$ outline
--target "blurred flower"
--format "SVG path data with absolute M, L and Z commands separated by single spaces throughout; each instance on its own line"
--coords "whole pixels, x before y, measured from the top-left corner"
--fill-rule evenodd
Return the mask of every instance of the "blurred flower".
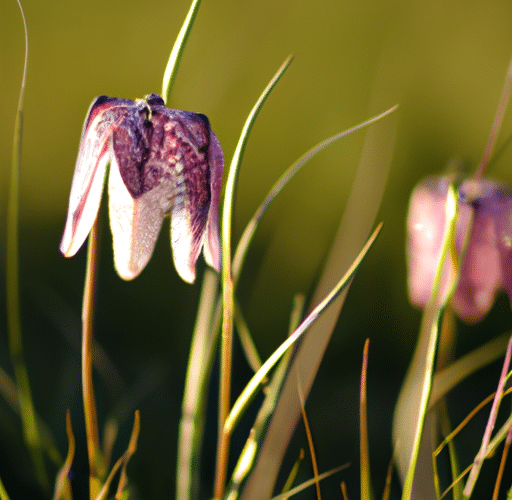
M 474 209 L 474 219 L 457 286 L 452 298 L 452 304 L 457 315 L 463 320 L 470 323 L 478 322 L 491 309 L 496 293 L 504 287 L 512 301 L 512 192 L 505 186 L 495 181 L 467 179 L 458 188 L 458 212 L 456 229 L 455 248 L 459 257 L 462 250 L 471 216 L 471 210 Z M 408 288 L 410 299 L 415 305 L 424 308 L 429 299 L 440 253 L 446 225 L 445 206 L 450 179 L 446 177 L 430 177 L 419 183 L 415 188 L 411 196 L 407 222 L 407 258 Z M 440 301 L 444 300 L 449 290 L 449 285 L 455 276 L 454 266 L 446 258 L 440 289 Z
M 117 272 L 125 280 L 132 280 L 142 271 L 151 256 L 165 215 L 171 213 L 171 241 L 175 266 L 180 276 L 189 283 L 195 280 L 195 263 L 204 244 L 205 261 L 216 269 L 220 269 L 220 247 L 218 217 L 218 209 L 223 167 L 223 153 L 218 140 L 204 115 L 166 108 L 160 96 L 152 94 L 138 101 L 100 96 L 91 105 L 83 128 L 78 157 L 71 188 L 67 219 L 60 247 L 61 252 L 67 257 L 73 256 L 80 248 L 91 229 L 99 209 L 107 167 L 110 163 L 109 184 L 109 206 L 110 224 L 113 236 L 114 260 Z

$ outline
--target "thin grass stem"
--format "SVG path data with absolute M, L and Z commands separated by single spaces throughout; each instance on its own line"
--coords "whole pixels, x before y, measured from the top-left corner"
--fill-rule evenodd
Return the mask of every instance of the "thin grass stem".
M 6 251 L 6 300 L 9 350 L 13 366 L 20 408 L 24 439 L 29 449 L 38 481 L 45 491 L 49 492 L 50 484 L 45 468 L 41 440 L 31 393 L 28 373 L 23 354 L 19 292 L 19 174 L 21 165 L 22 149 L 23 117 L 23 103 L 26 84 L 28 57 L 28 32 L 25 15 L 20 0 L 17 0 L 23 23 L 25 39 L 25 53 L 23 71 L 15 122 L 10 181 L 7 206 Z
M 223 494 L 227 473 L 227 466 L 230 435 L 224 432 L 224 424 L 228 416 L 230 405 L 231 381 L 231 366 L 234 304 L 234 296 L 233 292 L 234 286 L 231 270 L 231 236 L 232 218 L 237 178 L 246 144 L 254 122 L 268 96 L 292 61 L 291 55 L 285 61 L 265 89 L 251 111 L 245 123 L 235 150 L 228 174 L 225 190 L 222 218 L 221 245 L 222 243 L 222 289 L 223 305 L 220 382 L 219 399 L 219 420 L 218 425 L 219 435 L 215 484 L 215 498 L 220 498 Z
M 506 108 L 508 104 L 512 82 L 512 59 L 511 59 L 508 67 L 502 92 L 495 117 L 492 125 L 491 130 L 485 150 L 476 172 L 475 176 L 478 180 L 483 177 L 486 168 L 489 162 L 490 157 L 495 144 L 496 139 L 501 126 Z
M 360 398 L 360 409 L 359 413 L 360 423 L 360 471 L 361 493 L 361 500 L 369 500 L 372 498 L 371 493 L 369 450 L 368 438 L 367 415 L 367 394 L 366 387 L 368 363 L 369 343 L 369 338 L 367 338 L 364 345 L 362 366 L 361 371 Z

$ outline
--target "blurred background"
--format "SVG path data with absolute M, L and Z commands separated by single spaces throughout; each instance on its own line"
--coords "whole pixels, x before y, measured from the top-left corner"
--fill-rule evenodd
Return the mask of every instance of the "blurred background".
M 204 0 L 189 39 L 169 106 L 207 114 L 229 161 L 248 112 L 278 67 L 291 52 L 296 55 L 293 63 L 267 101 L 252 132 L 242 166 L 237 193 L 234 242 L 272 184 L 289 165 L 317 142 L 399 103 L 399 123 L 393 164 L 377 221 L 384 221 L 383 231 L 354 282 L 307 405 L 321 471 L 351 461 L 352 467 L 324 484 L 329 498 L 340 498 L 339 480 L 346 480 L 351 498 L 358 496 L 358 381 L 364 340 L 369 336 L 368 408 L 374 485 L 379 497 L 391 451 L 390 429 L 394 404 L 416 340 L 421 314 L 408 303 L 405 278 L 404 226 L 409 193 L 421 177 L 442 172 L 450 159 L 458 155 L 474 168 L 483 153 L 512 51 L 512 4 L 508 1 L 377 1 Z M 188 0 L 151 0 L 142 4 L 113 0 L 80 2 L 24 0 L 29 33 L 29 54 L 20 192 L 20 261 L 22 310 L 25 353 L 36 407 L 55 435 L 62 454 L 66 453 L 65 414 L 69 407 L 78 444 L 75 486 L 85 479 L 80 386 L 80 312 L 86 251 L 67 261 L 58 251 L 83 121 L 92 99 L 100 94 L 133 99 L 159 91 L 167 58 L 189 6 Z M 188 350 L 200 286 L 202 257 L 196 285 L 187 285 L 177 277 L 170 257 L 168 227 L 165 223 L 152 260 L 137 280 L 124 283 L 113 270 L 110 232 L 104 210 L 95 336 L 117 370 L 96 381 L 100 422 L 115 411 L 121 418 L 118 457 L 128 440 L 135 408 L 142 410 L 139 448 L 128 469 L 140 498 L 173 497 L 177 430 Z M 267 357 L 285 337 L 293 294 L 311 292 L 341 217 L 355 174 L 365 135 L 363 130 L 329 148 L 307 165 L 288 185 L 265 216 L 247 260 L 237 294 L 262 357 Z M 23 64 L 23 25 L 15 0 L 1 0 L 0 19 L 0 275 L 5 273 L 5 214 L 14 121 Z M 22 451 L 19 420 L 0 400 L 0 475 L 13 499 L 29 494 L 38 499 L 27 452 Z M 456 356 L 509 329 L 512 317 L 508 298 L 503 294 L 483 324 L 470 327 L 461 324 Z M 494 388 L 500 364 L 469 379 L 473 400 L 464 391 L 453 407 L 463 415 Z M 487 174 L 512 185 L 512 148 L 507 147 L 491 166 Z M 0 366 L 13 373 L 8 354 L 4 305 L 0 309 Z M 210 495 L 213 447 L 204 460 L 204 495 Z M 511 139 L 512 110 L 508 111 L 498 141 L 498 149 Z M 249 372 L 236 350 L 235 382 L 240 388 Z M 215 395 L 212 391 L 207 442 L 215 440 Z M 306 441 L 300 423 L 291 450 L 292 460 Z M 310 477 L 312 471 L 305 464 L 302 477 Z M 5 305 L 5 285 L 0 285 L 0 295 Z

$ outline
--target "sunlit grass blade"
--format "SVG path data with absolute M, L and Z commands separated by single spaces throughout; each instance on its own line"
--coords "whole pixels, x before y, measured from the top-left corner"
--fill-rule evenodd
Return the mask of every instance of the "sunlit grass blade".
M 24 359 L 21 328 L 19 294 L 19 178 L 21 165 L 23 122 L 23 105 L 26 81 L 28 57 L 28 31 L 24 12 L 21 2 L 17 0 L 23 22 L 25 41 L 25 52 L 22 79 L 15 121 L 12 157 L 7 207 L 6 250 L 6 295 L 8 340 L 11 359 L 13 364 L 19 403 L 20 405 L 24 439 L 31 455 L 38 481 L 45 491 L 49 492 L 50 486 L 44 463 L 40 436 L 35 414 L 34 406 L 31 394 L 28 372 Z
M 305 153 L 294 163 L 287 169 L 273 186 L 247 225 L 240 239 L 233 258 L 233 276 L 235 284 L 237 283 L 246 254 L 255 232 L 264 215 L 271 203 L 296 173 L 311 159 L 330 145 L 347 136 L 382 119 L 397 109 L 399 105 L 395 105 L 384 112 L 369 119 L 357 125 L 326 139 Z
M 507 379 L 507 374 L 509 369 L 512 353 L 512 338 L 511 336 L 507 349 L 500 378 L 486 428 L 482 440 L 481 447 L 474 460 L 472 469 L 469 477 L 464 489 L 464 493 L 467 497 L 471 496 L 473 490 L 487 452 L 487 447 L 491 439 L 491 435 L 494 428 L 499 407 Z
M 0 477 L 0 500 L 10 500 L 10 498 L 6 491 L 2 481 Z
M 239 303 L 235 299 L 234 310 L 234 319 L 239 339 L 247 361 L 253 372 L 257 372 L 261 368 L 262 362 L 249 330 L 249 328 L 242 313 Z
M 404 480 L 402 496 L 403 500 L 411 499 L 414 478 L 431 390 L 434 368 L 434 363 L 437 346 L 440 321 L 444 304 L 440 304 L 439 300 L 440 286 L 445 260 L 449 254 L 454 240 L 457 216 L 457 195 L 453 185 L 450 185 L 445 208 L 446 212 L 446 228 L 431 295 L 422 317 L 418 344 L 396 406 L 393 427 L 393 440 L 395 444 L 395 456 Z M 419 491 L 419 495 L 425 495 L 429 494 Z
M 238 498 L 240 486 L 249 473 L 253 465 L 255 457 L 266 429 L 267 423 L 273 412 L 291 359 L 291 351 L 289 350 L 284 355 L 275 370 L 269 383 L 266 388 L 266 396 L 260 408 L 249 436 L 239 457 L 227 490 L 226 498 L 233 500 Z M 299 325 L 305 302 L 305 297 L 301 294 L 297 294 L 294 299 L 289 328 L 289 335 L 291 335 Z
M 387 471 L 386 476 L 386 480 L 384 489 L 382 497 L 382 500 L 389 500 L 391 493 L 391 487 L 394 465 L 394 460 L 392 457 L 389 462 Z
M 162 92 L 161 96 L 166 104 L 169 102 L 172 89 L 176 76 L 181 58 L 189 35 L 191 30 L 198 10 L 200 5 L 200 0 L 193 0 L 186 17 L 175 42 L 170 55 L 164 74 L 162 86 Z
M 319 474 L 318 478 L 313 478 L 301 484 L 285 493 L 272 497 L 272 500 L 284 500 L 291 497 L 296 494 L 297 494 L 316 483 L 316 481 L 321 481 L 349 467 L 351 464 L 349 463 L 335 468 L 329 471 Z
M 498 500 L 499 491 L 503 477 L 504 470 L 506 461 L 509 453 L 511 442 L 512 444 L 512 426 L 508 431 L 500 463 L 500 465 L 495 484 L 495 488 L 494 488 L 492 500 Z
M 366 388 L 368 361 L 369 340 L 368 337 L 365 342 L 363 354 L 363 359 L 361 371 L 360 396 L 360 408 L 359 412 L 360 422 L 360 472 L 361 494 L 361 500 L 369 500 L 372 498 L 370 466 L 368 437 L 367 418 L 367 395 Z
M 57 500 L 61 499 L 68 500 L 72 500 L 71 482 L 70 481 L 69 476 L 75 452 L 75 440 L 71 424 L 71 420 L 69 410 L 66 415 L 66 430 L 68 441 L 68 451 L 66 459 L 58 474 L 56 479 L 55 490 L 53 500 Z
M 396 140 L 397 114 L 392 114 L 387 120 L 375 123 L 368 130 L 356 176 L 343 217 L 312 300 L 312 307 L 316 306 L 336 284 L 336 279 L 344 273 L 364 243 L 374 224 L 375 217 L 383 195 L 390 167 Z M 345 290 L 310 329 L 294 355 L 294 360 L 275 411 L 270 422 L 253 471 L 243 492 L 243 500 L 258 500 L 272 495 L 280 464 L 300 415 L 296 394 L 296 369 L 300 371 L 306 399 L 310 390 L 322 358 L 337 321 L 347 293 Z
M 460 382 L 476 371 L 498 359 L 505 353 L 511 334 L 510 332 L 497 337 L 462 357 L 435 374 L 434 377 L 431 395 L 429 405 L 431 407 L 444 395 L 445 395 Z
M 176 478 L 176 500 L 194 500 L 198 494 L 200 462 L 208 384 L 210 377 L 212 362 L 217 347 L 217 326 L 213 320 L 214 310 L 219 296 L 218 289 L 219 279 L 217 273 L 210 269 L 206 269 L 203 278 L 202 287 L 192 339 L 189 356 L 182 406 L 181 420 L 179 426 L 178 451 Z
M 286 480 L 281 493 L 286 493 L 291 489 L 294 482 L 296 478 L 300 467 L 304 459 L 305 455 L 304 449 L 301 448 L 298 456 Z M 288 497 L 285 497 L 285 500 L 287 500 Z
M 451 431 L 451 423 L 450 421 L 447 403 L 444 398 L 438 405 L 437 409 L 441 431 L 443 435 L 449 435 Z M 459 460 L 454 440 L 449 440 L 447 444 L 449 456 L 451 477 L 456 479 L 460 474 Z M 462 483 L 458 483 L 454 486 L 453 493 L 453 500 L 462 500 L 463 496 L 463 487 Z M 439 484 L 439 477 L 434 474 L 434 480 L 435 484 Z M 440 488 L 436 487 L 436 491 L 438 492 Z M 434 456 L 432 455 L 433 464 L 434 462 Z
M 279 69 L 265 89 L 252 109 L 244 125 L 231 162 L 226 183 L 222 216 L 221 242 L 222 254 L 222 286 L 223 308 L 221 355 L 221 366 L 219 400 L 219 436 L 217 452 L 217 460 L 215 486 L 215 497 L 220 498 L 223 494 L 227 471 L 227 464 L 229 449 L 229 437 L 223 433 L 225 421 L 229 412 L 230 400 L 231 372 L 231 358 L 233 327 L 233 316 L 234 298 L 233 281 L 231 271 L 231 250 L 232 216 L 238 174 L 248 138 L 255 120 L 265 101 L 292 61 L 292 56 L 289 56 Z
M 263 364 L 260 370 L 253 376 L 236 401 L 225 423 L 224 432 L 231 433 L 260 386 L 262 381 L 283 355 L 306 331 L 340 294 L 347 288 L 367 253 L 375 241 L 382 227 L 382 222 L 374 231 L 352 264 L 337 284 L 331 291 L 307 316 L 293 333 L 274 352 Z
M 106 500 L 112 480 L 119 469 L 122 467 L 124 468 L 136 450 L 138 437 L 140 430 L 140 416 L 139 411 L 136 410 L 132 432 L 127 449 L 123 455 L 118 460 L 112 468 L 108 476 L 101 489 L 95 498 L 95 500 Z M 126 485 L 126 476 L 122 474 L 116 495 L 116 500 L 121 500 L 123 496 L 122 492 Z
M 301 385 L 299 376 L 297 376 L 298 394 L 300 403 L 302 419 L 306 433 L 308 445 L 310 453 L 313 472 L 313 476 L 315 481 L 316 493 L 317 500 L 321 500 L 320 480 L 319 479 L 318 467 L 312 434 L 307 416 L 305 409 L 305 404 L 304 397 Z

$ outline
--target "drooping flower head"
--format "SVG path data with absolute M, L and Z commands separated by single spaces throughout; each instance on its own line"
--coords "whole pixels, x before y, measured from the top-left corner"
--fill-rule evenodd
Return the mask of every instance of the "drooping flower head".
M 490 309 L 499 290 L 504 287 L 512 301 L 512 191 L 502 184 L 491 180 L 468 179 L 461 183 L 458 189 L 458 212 L 455 241 L 456 252 L 461 255 L 473 209 L 474 218 L 457 286 L 452 298 L 452 304 L 457 315 L 463 320 L 470 323 L 478 322 Z M 445 205 L 450 181 L 449 177 L 430 177 L 418 183 L 411 196 L 407 221 L 407 254 L 408 288 L 411 302 L 424 309 L 430 295 L 446 227 Z M 444 300 L 456 271 L 448 260 L 444 266 L 439 298 Z
M 151 256 L 165 215 L 171 213 L 171 241 L 175 266 L 180 276 L 190 284 L 195 278 L 195 264 L 203 246 L 205 261 L 219 271 L 220 265 L 220 249 L 218 209 L 223 167 L 223 153 L 218 140 L 204 115 L 166 108 L 160 96 L 152 94 L 138 101 L 100 96 L 92 103 L 84 124 L 70 195 L 68 213 L 60 250 L 67 257 L 73 256 L 82 245 L 91 229 L 99 209 L 107 167 L 110 163 L 109 184 L 109 213 L 113 242 L 115 267 L 119 275 L 126 280 L 134 279 L 144 268 Z

